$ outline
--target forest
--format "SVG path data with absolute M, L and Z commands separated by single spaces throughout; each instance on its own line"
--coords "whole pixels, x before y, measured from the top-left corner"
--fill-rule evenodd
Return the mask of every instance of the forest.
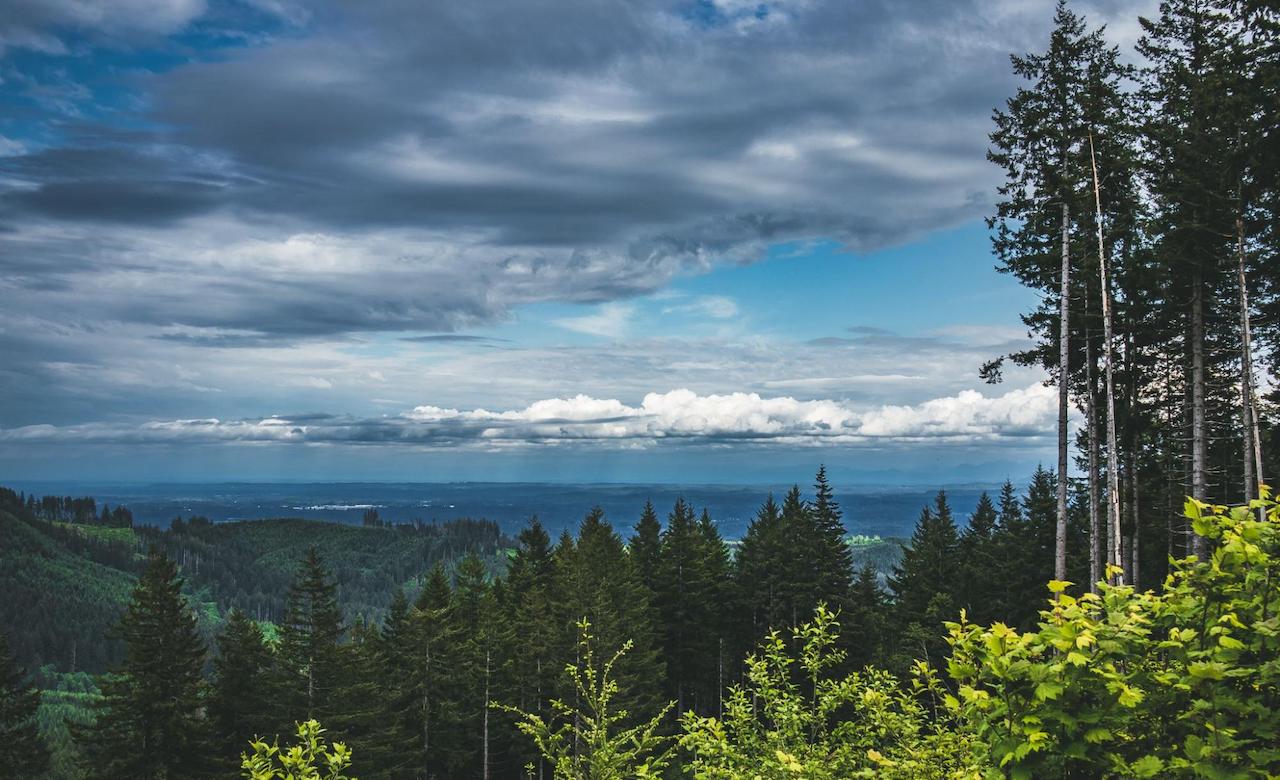
M 109 672 L 94 677 L 40 670 L 58 688 L 39 695 L 8 648 L 1 654 L 7 765 L 31 767 L 30 777 L 237 777 L 269 777 L 290 753 L 272 750 L 301 727 L 318 763 L 363 778 L 704 776 L 737 777 L 761 760 L 782 762 L 768 777 L 976 777 L 998 765 L 1017 777 L 1069 776 L 1106 766 L 1123 776 L 1156 776 L 1173 767 L 1261 777 L 1280 768 L 1275 742 L 1279 617 L 1280 516 L 1269 499 L 1239 510 L 1187 503 L 1196 531 L 1220 542 L 1209 562 L 1176 560 L 1160 594 L 1102 582 L 1090 590 L 1042 576 L 1053 565 L 1056 479 L 1041 469 L 1021 495 L 1010 483 L 957 523 L 942 492 L 920 514 L 913 537 L 882 587 L 872 566 L 858 570 L 824 469 L 808 497 L 795 487 L 779 503 L 768 497 L 733 555 L 710 517 L 680 500 L 663 518 L 648 505 L 624 538 L 597 509 L 556 541 L 533 519 L 496 568 L 474 551 L 432 565 L 422 580 L 396 584 L 376 622 L 345 598 L 319 546 L 307 546 L 294 567 L 277 622 L 195 601 L 193 558 L 181 566 L 158 545 L 133 547 L 139 573 L 111 635 L 122 647 Z M 1231 740 L 1187 757 L 1181 746 L 1224 734 Z M 1142 718 L 1165 718 L 1167 733 L 1151 738 Z M 1142 702 L 1162 690 L 1167 700 L 1148 712 Z M 342 530 L 370 536 L 386 529 L 367 526 Z M 207 611 L 219 615 L 211 642 Z
M 998 268 L 1039 294 L 1022 318 L 1033 345 L 982 365 L 979 376 L 997 384 L 1007 362 L 1042 368 L 1058 391 L 1057 462 L 981 501 L 970 517 L 954 517 L 943 490 L 921 511 L 913 534 L 888 566 L 855 565 L 855 549 L 824 468 L 810 489 L 766 498 L 742 539 L 723 539 L 712 516 L 683 501 L 624 519 L 589 510 L 575 532 L 552 539 L 536 518 L 513 540 L 485 521 L 397 527 L 370 515 L 359 528 L 283 520 L 226 524 L 185 517 L 166 530 L 132 527 L 128 511 L 74 498 L 0 494 L 1 625 L 7 628 L 0 669 L 0 762 L 27 777 L 88 778 L 288 777 L 433 778 L 1271 777 L 1280 774 L 1280 520 L 1266 480 L 1278 471 L 1275 376 L 1280 375 L 1280 8 L 1252 0 L 1166 0 L 1141 26 L 1136 52 L 1122 52 L 1099 27 L 1059 1 L 1046 47 L 1010 58 L 1021 87 L 994 113 L 989 158 L 1005 175 L 988 222 Z

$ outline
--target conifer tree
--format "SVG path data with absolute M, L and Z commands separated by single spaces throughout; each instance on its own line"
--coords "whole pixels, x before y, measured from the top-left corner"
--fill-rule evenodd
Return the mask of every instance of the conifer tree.
M 280 626 L 279 677 L 282 687 L 280 702 L 284 709 L 277 730 L 286 734 L 294 722 L 313 719 L 328 724 L 340 721 L 343 713 L 338 697 L 342 684 L 342 655 L 339 644 L 343 631 L 342 615 L 337 602 L 337 590 L 317 550 L 311 547 L 288 591 L 285 618 Z
M 555 566 L 547 533 L 535 517 L 518 538 L 519 546 L 511 562 L 507 577 L 505 613 L 515 639 L 511 646 L 510 684 L 504 704 L 541 718 L 547 715 L 551 696 L 565 661 L 557 655 L 557 636 L 562 628 L 555 623 L 553 596 Z M 547 777 L 550 771 L 541 755 L 522 742 L 518 742 L 513 753 L 514 764 L 518 767 L 534 764 L 536 777 Z
M 1001 198 L 989 223 L 994 230 L 993 247 L 1001 264 L 997 267 L 1042 293 L 1040 307 L 1022 318 L 1041 340 L 1034 349 L 1013 356 L 1018 363 L 1042 365 L 1053 374 L 1059 391 L 1058 422 L 1058 472 L 1065 473 L 1068 466 L 1068 414 L 1072 374 L 1083 361 L 1072 359 L 1072 344 L 1079 341 L 1079 323 L 1071 301 L 1087 299 L 1087 276 L 1071 273 L 1086 253 L 1084 242 L 1091 233 L 1085 195 L 1089 172 L 1087 142 L 1090 125 L 1085 103 L 1090 90 L 1090 64 L 1099 61 L 1107 47 L 1100 31 L 1088 31 L 1084 20 L 1059 0 L 1047 51 L 1011 57 L 1014 73 L 1027 81 L 994 117 L 996 127 L 988 157 L 1005 171 L 1005 182 L 997 189 Z M 1055 569 L 1059 578 L 1065 577 L 1067 564 L 1068 486 L 1063 482 L 1056 497 Z M 1095 134 L 1108 134 L 1111 128 L 1092 127 Z
M 232 610 L 218 639 L 218 654 L 213 663 L 213 682 L 208 704 L 208 711 L 215 753 L 230 773 L 239 769 L 241 756 L 250 740 L 260 737 L 269 741 L 276 737 L 278 724 L 272 716 L 275 709 L 275 681 L 272 677 L 274 658 L 258 624 L 239 610 Z
M 481 775 L 484 761 L 485 719 L 489 701 L 486 689 L 492 682 L 492 648 L 486 630 L 485 611 L 491 588 L 483 563 L 477 556 L 469 555 L 462 559 L 456 570 L 454 587 L 446 614 L 447 628 L 450 635 L 450 672 L 442 687 L 442 712 L 436 742 L 448 777 L 477 777 Z
M 1256 118 L 1274 114 L 1253 90 L 1258 80 L 1249 65 L 1249 36 L 1239 4 L 1206 0 L 1170 0 L 1161 4 L 1158 17 L 1140 19 L 1144 34 L 1137 49 L 1147 60 L 1142 93 L 1150 108 L 1144 134 L 1151 163 L 1147 182 L 1153 196 L 1156 248 L 1163 264 L 1170 266 L 1167 319 L 1182 334 L 1184 377 L 1187 394 L 1183 419 L 1191 479 L 1186 492 L 1199 500 L 1234 489 L 1240 480 L 1224 478 L 1243 460 L 1230 406 L 1242 398 L 1224 387 L 1228 381 L 1233 387 L 1241 369 L 1232 360 L 1241 354 L 1242 336 L 1234 320 L 1215 311 L 1217 302 L 1235 300 L 1241 291 L 1237 281 L 1242 263 L 1248 276 L 1249 229 L 1254 225 L 1250 212 L 1258 199 L 1255 149 L 1262 136 Z M 1215 457 L 1214 446 L 1229 442 L 1235 458 Z M 1194 538 L 1189 545 L 1203 557 L 1206 550 L 1202 539 Z M 1209 488 L 1215 471 L 1224 484 Z M 1231 465 L 1215 470 L 1215 461 Z
M 695 519 L 692 507 L 680 497 L 675 503 L 662 536 L 657 582 L 657 613 L 667 671 L 667 697 L 676 701 L 677 714 L 692 710 L 705 714 L 714 711 L 718 702 L 717 682 L 721 671 L 720 659 L 724 634 L 721 618 L 723 597 L 722 586 L 727 574 L 727 553 L 715 525 L 706 513 L 702 520 Z
M 942 640 L 941 629 L 943 621 L 952 619 L 958 614 L 957 589 L 959 578 L 959 537 L 944 490 L 938 492 L 933 507 L 923 508 L 909 545 L 904 546 L 900 563 L 895 567 L 888 583 L 894 598 L 894 618 L 901 631 L 898 641 L 896 666 L 904 668 L 911 658 L 920 658 L 936 664 L 942 659 L 945 646 Z
M 384 669 L 386 651 L 380 631 L 362 618 L 357 618 L 348 633 L 348 641 L 339 646 L 340 675 L 336 697 L 340 711 L 334 721 L 338 726 L 333 732 L 340 733 L 354 754 L 353 770 L 368 780 L 383 780 L 396 776 L 392 770 L 401 764 L 401 745 L 392 706 L 394 691 L 388 690 Z
M 1003 606 L 1003 620 L 1010 625 L 1029 630 L 1037 624 L 1039 611 L 1044 605 L 1044 583 L 1054 575 L 1054 548 L 1056 536 L 1056 499 L 1058 488 L 1058 476 L 1042 467 L 1037 467 L 1024 497 L 1020 522 L 1014 525 L 1001 548 L 1005 563 L 1004 576 L 1009 584 L 1009 599 Z
M 565 536 L 555 552 L 558 625 L 561 629 L 561 657 L 572 663 L 578 636 L 573 627 L 584 618 L 591 624 L 597 647 L 601 653 L 615 654 L 630 639 L 633 647 L 619 662 L 615 677 L 620 687 L 618 703 L 634 719 L 645 719 L 659 711 L 662 705 L 662 682 L 665 678 L 652 605 L 621 539 L 606 521 L 603 510 L 597 507 L 589 512 L 580 525 L 576 542 Z M 561 678 L 561 698 L 573 695 Z
M 740 541 L 734 558 L 732 574 L 734 585 L 733 609 L 735 614 L 734 658 L 744 658 L 772 628 L 784 626 L 784 616 L 782 579 L 785 575 L 785 552 L 780 508 L 770 494 L 750 523 L 744 536 Z
M 213 765 L 201 700 L 206 650 L 197 633 L 196 620 L 181 593 L 182 582 L 171 559 L 153 552 L 132 594 L 132 601 L 113 632 L 124 644 L 124 660 L 118 668 L 98 680 L 102 698 L 95 704 L 96 718 L 92 727 L 80 735 L 89 776 L 106 780 L 164 780 L 170 778 L 196 778 L 206 776 Z
M 414 735 L 405 748 L 413 770 L 409 776 L 420 778 L 442 777 L 445 771 L 442 733 L 448 731 L 447 722 L 453 715 L 449 683 L 452 678 L 454 634 L 449 624 L 448 613 L 452 598 L 451 588 L 443 567 L 437 564 L 431 571 L 409 614 L 407 672 L 403 682 L 405 699 L 402 718 L 409 724 L 407 731 Z
M 818 548 L 817 529 L 811 507 L 803 500 L 798 485 L 793 485 L 784 498 L 781 511 L 782 556 L 777 562 L 783 577 L 778 587 L 782 595 L 784 619 L 788 627 L 797 627 L 810 616 L 817 603 L 819 591 L 820 574 L 812 565 Z
M 628 550 L 634 562 L 641 581 L 652 594 L 656 594 L 661 544 L 662 527 L 651 502 L 646 500 L 641 516 L 628 543 Z
M 49 753 L 40 735 L 37 720 L 37 712 L 40 701 L 39 692 L 27 682 L 26 676 L 11 654 L 4 634 L 0 632 L 0 765 L 16 776 L 39 777 L 49 764 Z
M 997 547 L 1000 530 L 998 511 L 985 490 L 959 539 L 959 560 L 961 581 L 959 585 L 960 606 L 965 609 L 970 620 L 979 623 L 986 623 L 999 618 L 1001 557 Z
M 885 663 L 885 648 L 887 625 L 887 598 L 879 583 L 879 576 L 873 566 L 866 564 L 860 568 L 854 581 L 846 610 L 840 619 L 847 637 L 842 637 L 842 646 L 847 647 L 847 664 L 854 670 L 870 665 L 881 665 Z
M 810 612 L 820 603 L 825 603 L 832 612 L 841 614 L 846 608 L 854 577 L 852 552 L 846 540 L 847 533 L 843 520 L 843 512 L 834 498 L 834 494 L 826 476 L 825 466 L 820 466 L 815 478 L 815 496 L 811 508 L 814 528 L 812 565 L 818 573 L 815 593 L 811 597 L 813 604 Z M 852 641 L 852 634 L 846 630 L 841 638 L 842 644 Z
M 376 643 L 370 643 L 377 652 L 365 656 L 377 696 L 374 709 L 373 755 L 378 762 L 377 770 L 389 778 L 416 777 L 418 753 L 413 748 L 417 743 L 418 733 L 414 716 L 417 712 L 417 695 L 413 685 L 414 673 L 415 636 L 411 610 L 404 589 L 396 587 Z M 358 763 L 363 776 L 371 776 L 369 757 L 361 755 Z

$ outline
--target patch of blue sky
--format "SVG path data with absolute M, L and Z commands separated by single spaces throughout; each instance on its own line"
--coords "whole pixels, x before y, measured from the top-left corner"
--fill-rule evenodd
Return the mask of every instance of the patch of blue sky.
M 995 269 L 987 228 L 979 221 L 928 235 L 905 245 L 862 254 L 845 251 L 834 241 L 787 243 L 771 247 L 763 259 L 753 264 L 720 266 L 705 274 L 677 278 L 667 287 L 651 295 L 603 304 L 539 303 L 518 308 L 505 322 L 466 332 L 522 345 L 587 344 L 638 338 L 723 337 L 756 336 L 799 341 L 845 334 L 852 327 L 873 327 L 908 336 L 944 334 L 954 326 L 1020 329 L 1018 314 L 1034 306 L 1035 294 Z
M 849 327 L 875 327 L 905 335 L 932 334 L 957 325 L 1018 328 L 1018 314 L 1034 306 L 1035 295 L 1009 276 L 996 271 L 986 226 L 977 220 L 955 228 L 938 231 L 907 244 L 863 254 L 845 251 L 834 241 L 782 244 L 772 247 L 764 260 L 750 265 L 721 267 L 707 274 L 681 280 L 672 288 L 693 295 L 721 295 L 732 299 L 760 334 L 798 340 L 842 335 Z
M 149 115 L 140 82 L 151 75 L 163 73 L 195 61 L 223 59 L 229 51 L 261 43 L 285 35 L 302 33 L 278 17 L 244 2 L 219 3 L 197 21 L 169 36 L 141 36 L 129 44 L 103 45 L 96 35 L 70 29 L 58 31 L 62 51 L 46 51 L 15 47 L 7 51 L 0 76 L 0 135 L 30 151 L 66 141 L 69 134 L 83 133 L 88 126 L 107 126 L 119 131 L 155 130 L 161 127 Z

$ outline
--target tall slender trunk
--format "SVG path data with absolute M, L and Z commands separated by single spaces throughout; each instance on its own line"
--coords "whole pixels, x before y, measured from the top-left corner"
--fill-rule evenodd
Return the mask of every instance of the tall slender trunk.
M 421 769 L 423 778 L 430 777 L 430 699 L 431 681 L 430 674 L 431 656 L 430 645 L 428 644 L 425 652 L 421 706 L 423 728 L 422 733 L 423 763 Z
M 543 704 L 541 666 L 541 658 L 536 659 L 536 681 L 537 713 L 541 718 L 543 714 Z M 537 759 L 537 775 L 539 780 L 543 780 L 544 764 L 544 760 L 540 754 Z
M 1092 173 L 1095 198 L 1098 253 L 1104 335 L 1103 348 L 1107 425 L 1107 476 L 1108 520 L 1112 535 L 1112 560 L 1122 565 L 1119 478 L 1120 459 L 1117 445 L 1112 338 L 1111 297 L 1103 231 L 1099 177 L 1094 153 L 1092 132 L 1089 138 Z M 1117 574 L 1119 581 L 1123 582 L 1123 574 Z
M 490 780 L 491 775 L 490 760 L 489 710 L 490 686 L 490 650 L 486 648 L 484 696 L 483 707 L 483 736 L 482 755 L 483 767 L 482 774 L 483 780 Z
M 1066 580 L 1068 467 L 1068 422 L 1070 267 L 1069 233 L 1070 229 L 1070 208 L 1064 191 L 1063 196 L 1061 224 L 1061 275 L 1058 391 L 1059 395 L 1058 422 L 1058 471 L 1054 577 L 1059 580 Z
M 1191 496 L 1200 501 L 1206 501 L 1206 483 L 1205 378 L 1203 278 L 1201 269 L 1197 266 L 1192 276 L 1193 287 L 1190 304 L 1191 375 L 1190 392 L 1191 418 Z M 1207 553 L 1207 540 L 1191 531 L 1190 551 L 1203 560 Z
M 1263 479 L 1260 438 L 1254 390 L 1252 356 L 1251 332 L 1244 238 L 1244 225 L 1242 217 L 1238 214 L 1235 221 L 1237 244 L 1237 280 L 1239 289 L 1242 374 L 1241 388 L 1244 437 L 1244 453 L 1243 458 L 1245 490 L 1244 497 L 1246 501 L 1260 496 Z M 1260 517 L 1265 520 L 1265 510 L 1259 509 Z
M 1087 332 L 1085 341 L 1087 382 L 1086 411 L 1089 443 L 1088 458 L 1089 480 L 1088 490 L 1089 496 L 1089 542 L 1090 590 L 1096 592 L 1098 583 L 1103 579 L 1104 573 L 1103 560 L 1104 552 L 1109 546 L 1103 547 L 1103 532 L 1099 507 L 1100 494 L 1099 489 L 1100 468 L 1099 457 L 1099 439 L 1097 419 L 1097 395 L 1091 337 Z
M 1131 452 L 1129 477 L 1130 489 L 1130 512 L 1132 527 L 1130 550 L 1131 563 L 1129 573 L 1129 582 L 1136 588 L 1140 588 L 1140 526 L 1138 522 L 1139 514 L 1139 489 L 1136 465 L 1136 455 Z

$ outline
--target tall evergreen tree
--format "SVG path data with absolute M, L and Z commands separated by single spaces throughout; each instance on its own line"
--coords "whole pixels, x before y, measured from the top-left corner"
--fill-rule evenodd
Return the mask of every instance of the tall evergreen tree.
M 272 672 L 274 665 L 273 655 L 258 624 L 239 610 L 232 610 L 218 641 L 218 654 L 213 663 L 213 681 L 208 703 L 208 711 L 215 753 L 229 774 L 240 770 L 240 757 L 252 739 L 259 737 L 269 740 L 276 735 L 278 724 L 274 718 L 276 690 Z
M 886 595 L 879 583 L 879 576 L 874 567 L 867 563 L 860 568 L 854 581 L 847 608 L 840 618 L 842 641 L 846 648 L 848 665 L 853 669 L 859 669 L 869 665 L 883 665 L 885 661 L 888 604 Z
M 369 661 L 377 698 L 374 721 L 374 750 L 380 765 L 377 769 L 385 776 L 391 778 L 417 778 L 419 754 L 413 747 L 417 745 L 419 733 L 415 716 L 418 711 L 417 692 L 413 684 L 415 677 L 414 659 L 416 639 L 411 608 L 404 590 L 398 587 L 394 593 L 376 645 L 376 654 Z M 360 763 L 367 767 L 367 762 L 361 758 Z M 372 776 L 366 767 L 363 774 Z
M 634 528 L 633 534 L 628 543 L 628 551 L 635 564 L 638 576 L 650 593 L 656 595 L 662 543 L 661 539 L 662 527 L 651 502 L 646 500 L 641 516 Z
M 311 547 L 288 591 L 285 617 L 280 627 L 279 676 L 282 686 L 280 721 L 277 727 L 281 733 L 289 733 L 292 722 L 313 719 L 330 725 L 343 716 L 342 703 L 337 700 L 343 681 L 342 656 L 339 643 L 344 631 L 341 612 L 337 602 L 337 588 L 317 550 Z
M 1013 274 L 1024 284 L 1042 293 L 1039 307 L 1022 318 L 1040 339 L 1036 348 L 1013 356 L 1018 363 L 1042 365 L 1053 374 L 1059 393 L 1058 420 L 1058 472 L 1065 473 L 1068 466 L 1068 417 L 1072 372 L 1082 367 L 1083 361 L 1072 358 L 1073 344 L 1081 342 L 1078 317 L 1073 311 L 1073 300 L 1088 300 L 1088 276 L 1071 272 L 1084 258 L 1091 226 L 1086 195 L 1090 169 L 1087 142 L 1091 128 L 1096 135 L 1109 135 L 1111 128 L 1091 127 L 1085 103 L 1090 91 L 1090 65 L 1102 60 L 1107 47 L 1100 31 L 1088 31 L 1084 20 L 1059 0 L 1046 52 L 1011 57 L 1014 73 L 1027 81 L 994 117 L 996 127 L 988 157 L 1005 171 L 1005 181 L 1000 187 L 996 215 L 989 220 L 1000 271 Z M 1068 525 L 1068 485 L 1061 484 L 1056 507 L 1055 568 L 1059 577 L 1065 577 Z M 1097 83 L 1111 83 L 1097 73 Z
M 1248 277 L 1253 207 L 1260 201 L 1256 165 L 1264 132 L 1257 117 L 1272 114 L 1254 88 L 1258 85 L 1247 43 L 1251 38 L 1240 4 L 1207 0 L 1169 0 L 1160 4 L 1158 17 L 1140 19 L 1144 34 L 1137 47 L 1148 63 L 1143 80 L 1143 95 L 1150 108 L 1144 134 L 1151 163 L 1147 183 L 1153 196 L 1156 251 L 1169 270 L 1169 305 L 1164 317 L 1182 334 L 1185 398 L 1182 420 L 1190 472 L 1187 492 L 1195 498 L 1234 494 L 1241 481 L 1240 391 L 1234 389 L 1240 373 L 1241 334 L 1231 308 L 1216 306 L 1218 301 L 1235 301 L 1243 290 L 1238 283 L 1241 269 Z M 1202 555 L 1207 552 L 1202 539 L 1193 538 L 1190 546 Z
M 1000 529 L 998 511 L 987 493 L 983 492 L 973 513 L 959 539 L 959 602 L 973 622 L 987 623 L 1000 617 L 1000 582 L 1001 558 L 997 546 Z
M 37 712 L 40 701 L 39 692 L 31 685 L 11 654 L 4 634 L 0 632 L 0 767 L 4 767 L 16 777 L 38 777 L 49 766 L 49 752 L 40 735 L 37 720 Z
M 620 690 L 617 702 L 634 719 L 645 719 L 660 711 L 663 703 L 662 690 L 665 671 L 660 651 L 652 605 L 621 539 L 606 521 L 603 510 L 597 507 L 589 512 L 580 525 L 577 540 L 563 537 L 555 552 L 557 621 L 561 629 L 562 657 L 574 661 L 572 655 L 577 644 L 576 623 L 584 618 L 589 620 L 599 653 L 610 656 L 621 649 L 626 641 L 633 641 L 633 648 L 621 660 L 614 671 Z M 572 690 L 562 686 L 561 694 L 572 699 Z
M 125 656 L 121 666 L 98 680 L 102 698 L 95 704 L 96 718 L 92 727 L 80 735 L 89 775 L 104 780 L 172 780 L 206 776 L 214 764 L 209 746 L 201 698 L 206 650 L 198 635 L 196 619 L 181 593 L 182 583 L 172 560 L 153 552 L 133 592 L 131 603 L 113 632 L 124 644 Z
M 723 600 L 722 586 L 726 578 L 727 555 L 717 529 L 707 514 L 701 521 L 696 519 L 692 507 L 680 497 L 675 503 L 662 536 L 657 582 L 657 624 L 661 633 L 668 680 L 666 695 L 676 701 L 677 714 L 691 709 L 705 715 L 714 712 L 718 705 L 721 653 L 724 636 L 722 620 Z
M 431 571 L 409 614 L 407 672 L 403 684 L 405 699 L 402 717 L 408 724 L 407 731 L 413 734 L 413 739 L 403 745 L 411 766 L 410 777 L 421 779 L 446 776 L 444 758 L 449 719 L 453 717 L 451 681 L 453 677 L 453 645 L 456 638 L 451 628 L 448 612 L 452 601 L 452 590 L 443 568 L 438 563 Z
M 1054 575 L 1054 548 L 1056 537 L 1056 501 L 1058 482 L 1057 475 L 1039 466 L 1033 475 L 1024 499 L 1018 522 L 1005 527 L 1006 532 L 1000 548 L 1004 564 L 1004 577 L 1008 584 L 1008 599 L 1003 606 L 1003 621 L 1022 630 L 1035 627 L 1046 597 L 1045 583 Z
M 846 540 L 847 533 L 843 520 L 843 512 L 835 500 L 833 491 L 828 481 L 825 466 L 820 466 L 815 478 L 815 496 L 812 505 L 812 513 L 816 531 L 815 538 L 816 547 L 813 563 L 820 574 L 817 598 L 834 611 L 843 608 L 853 580 L 853 559 L 852 552 Z
M 519 546 L 511 562 L 507 577 L 505 614 L 515 638 L 511 648 L 510 685 L 505 703 L 543 718 L 549 712 L 550 698 L 563 667 L 564 659 L 557 656 L 558 638 L 562 627 L 556 624 L 553 601 L 555 567 L 548 534 L 535 517 L 518 538 Z M 520 767 L 533 764 L 535 777 L 549 777 L 550 769 L 534 748 L 519 741 L 513 756 L 515 766 Z
M 894 665 L 904 667 L 911 658 L 922 657 L 932 663 L 937 663 L 942 659 L 945 647 L 941 627 L 943 621 L 953 619 L 958 612 L 957 595 L 959 580 L 959 537 L 945 492 L 939 490 L 933 506 L 922 510 L 909 545 L 904 546 L 900 563 L 894 569 L 889 584 L 894 600 L 894 618 L 901 631 L 898 641 Z
M 744 658 L 773 627 L 781 628 L 785 625 L 783 597 L 785 550 L 780 509 L 771 494 L 752 520 L 738 546 L 733 563 L 733 605 L 736 627 L 734 631 L 734 653 L 736 658 Z

